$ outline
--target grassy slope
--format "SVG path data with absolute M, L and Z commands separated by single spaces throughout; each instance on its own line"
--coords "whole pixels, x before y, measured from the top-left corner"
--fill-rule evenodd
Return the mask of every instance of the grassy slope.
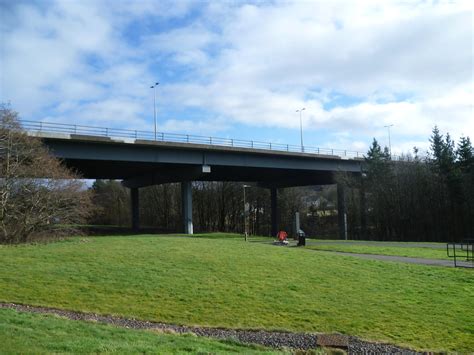
M 474 297 L 474 279 L 472 270 L 455 269 L 358 259 L 296 248 L 275 247 L 259 243 L 244 243 L 241 238 L 220 239 L 136 236 L 130 237 L 88 238 L 89 242 L 71 241 L 35 246 L 0 247 L 0 300 L 140 318 L 175 323 L 242 328 L 258 328 L 329 332 L 337 331 L 376 340 L 388 341 L 421 349 L 466 351 L 474 349 L 474 316 L 472 312 L 472 301 Z
M 316 250 L 337 251 L 344 252 L 368 254 L 388 255 L 410 257 L 421 258 L 436 259 L 453 260 L 447 257 L 446 249 L 423 248 L 417 247 L 408 248 L 406 247 L 378 246 L 370 246 L 364 245 L 344 244 L 320 244 L 307 246 L 308 248 Z
M 266 350 L 261 347 L 247 346 L 236 343 L 220 341 L 197 337 L 192 335 L 175 335 L 159 333 L 149 331 L 118 328 L 112 326 L 81 321 L 73 321 L 51 315 L 46 315 L 19 313 L 13 310 L 0 309 L 0 328 L 1 354 L 14 353 L 97 353 L 112 352 L 129 354 L 134 353 L 172 354 L 191 353 L 235 353 L 258 354 L 275 354 L 280 352 Z

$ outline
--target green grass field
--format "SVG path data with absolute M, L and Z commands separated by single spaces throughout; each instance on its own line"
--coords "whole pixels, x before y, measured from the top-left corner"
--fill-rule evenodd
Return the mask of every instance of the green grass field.
M 145 236 L 77 238 L 48 245 L 0 246 L 0 301 L 13 302 L 182 324 L 237 328 L 258 328 L 316 332 L 339 332 L 359 336 L 369 340 L 385 341 L 422 350 L 467 352 L 474 350 L 474 316 L 471 303 L 474 298 L 474 273 L 469 270 L 367 260 L 298 248 L 278 247 L 262 243 L 260 239 L 245 243 L 242 238 L 220 234 L 195 237 Z
M 365 245 L 361 245 L 349 243 L 348 244 L 342 243 L 334 244 L 330 243 L 326 244 L 321 244 L 325 241 L 319 241 L 318 245 L 308 245 L 309 249 L 317 250 L 334 251 L 354 253 L 371 254 L 385 255 L 409 257 L 420 258 L 452 260 L 447 257 L 446 249 L 438 249 L 422 247 L 408 247 L 384 246 L 382 242 L 379 246 Z M 407 245 L 407 243 L 401 243 L 399 244 Z
M 20 313 L 13 310 L 0 309 L 0 331 L 1 347 L 0 352 L 4 354 L 61 353 L 120 353 L 128 354 L 147 353 L 174 354 L 191 353 L 195 354 L 224 353 L 271 354 L 283 354 L 283 352 L 273 351 L 257 346 L 248 346 L 229 341 L 219 341 L 206 338 L 199 338 L 191 334 L 187 335 L 166 334 L 152 331 L 126 329 L 83 321 L 74 321 L 56 316 L 24 313 Z

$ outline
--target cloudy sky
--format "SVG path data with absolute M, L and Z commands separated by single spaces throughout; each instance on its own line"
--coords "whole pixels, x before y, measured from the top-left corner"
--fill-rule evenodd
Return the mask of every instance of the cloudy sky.
M 391 125 L 393 153 L 408 152 L 413 146 L 426 147 L 433 126 L 438 125 L 443 132 L 448 131 L 456 138 L 463 134 L 474 138 L 473 96 L 473 1 L 283 1 L 155 1 L 95 0 L 21 1 L 0 0 L 1 60 L 1 102 L 10 102 L 24 119 L 153 130 L 153 97 L 150 85 L 159 80 L 157 93 L 158 127 L 159 131 L 209 135 L 299 144 L 299 116 L 296 110 L 303 107 L 304 145 L 365 151 L 374 136 L 383 144 L 388 144 L 386 125 Z

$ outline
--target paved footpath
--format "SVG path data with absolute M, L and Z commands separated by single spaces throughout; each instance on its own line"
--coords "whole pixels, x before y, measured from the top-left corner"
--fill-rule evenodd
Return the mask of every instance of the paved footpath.
M 454 260 L 442 259 L 433 259 L 409 257 L 374 254 L 368 254 L 336 251 L 315 249 L 308 249 L 311 250 L 321 252 L 331 253 L 339 255 L 356 257 L 375 260 L 410 263 L 414 264 L 435 266 L 450 267 L 454 267 Z M 307 245 L 310 246 L 333 244 L 352 245 L 371 245 L 378 246 L 382 245 L 387 246 L 391 246 L 388 244 L 393 244 L 393 246 L 399 246 L 399 243 L 381 242 L 374 242 L 366 241 L 368 242 L 326 241 L 312 241 L 307 239 Z M 472 262 L 461 261 L 458 258 L 457 266 L 461 267 L 474 269 L 474 263 Z M 432 248 L 440 248 L 440 244 L 421 243 L 419 247 Z M 289 247 L 296 247 L 297 243 L 298 242 L 290 241 Z M 418 247 L 416 243 L 411 243 L 406 247 Z
M 323 245 L 331 244 L 348 245 L 352 245 L 386 247 L 416 248 L 446 249 L 446 244 L 436 243 L 430 243 L 422 242 L 424 243 L 410 242 L 391 242 L 369 241 L 322 241 L 324 240 L 317 241 L 313 241 L 307 238 L 307 245 L 318 245 L 325 244 Z
M 369 259 L 387 261 L 400 262 L 416 264 L 425 265 L 437 266 L 450 267 L 454 267 L 454 261 L 452 260 L 433 259 L 419 258 L 408 257 L 398 256 L 380 255 L 376 254 L 365 254 L 344 252 L 332 251 L 328 251 L 318 250 L 318 251 L 331 253 L 339 255 L 349 256 L 362 258 Z M 457 265 L 461 267 L 473 267 L 473 263 L 469 262 L 457 261 Z

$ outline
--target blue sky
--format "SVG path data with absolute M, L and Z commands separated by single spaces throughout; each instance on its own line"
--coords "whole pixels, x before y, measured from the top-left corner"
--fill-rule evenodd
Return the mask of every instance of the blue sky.
M 299 144 L 299 116 L 295 111 L 303 106 L 304 145 L 366 151 L 374 136 L 383 144 L 388 144 L 386 125 L 392 124 L 392 149 L 395 153 L 408 152 L 414 145 L 426 149 L 432 127 L 436 125 L 456 138 L 462 135 L 474 136 L 473 100 L 473 8 L 470 1 L 383 1 L 284 1 L 147 1 L 45 0 L 41 1 L 1 1 L 1 102 L 8 102 L 26 119 L 148 130 L 153 130 L 153 97 L 150 85 L 157 81 L 161 82 L 157 91 L 158 127 L 160 131 L 219 136 Z

